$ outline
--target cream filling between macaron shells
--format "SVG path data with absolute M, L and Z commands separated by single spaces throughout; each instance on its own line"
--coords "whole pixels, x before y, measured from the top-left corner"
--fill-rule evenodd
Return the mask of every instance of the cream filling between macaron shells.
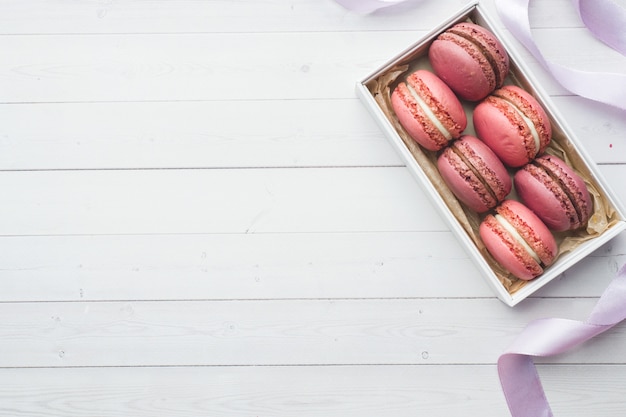
M 503 216 L 499 214 L 495 214 L 495 218 L 502 227 L 509 232 L 512 237 L 519 243 L 523 246 L 525 250 L 529 253 L 538 264 L 541 264 L 541 261 L 538 255 L 530 246 L 526 241 L 512 225 Z
M 534 140 L 535 146 L 535 155 L 537 154 L 540 148 L 541 144 L 539 134 L 532 120 L 527 117 L 515 104 L 505 98 L 501 98 L 505 101 L 519 114 L 524 121 L 528 127 Z
M 423 111 L 426 116 L 448 141 L 452 139 L 452 134 L 450 133 L 436 116 L 431 109 L 426 103 L 420 96 L 416 90 L 408 83 L 406 83 L 407 88 L 410 93 Z

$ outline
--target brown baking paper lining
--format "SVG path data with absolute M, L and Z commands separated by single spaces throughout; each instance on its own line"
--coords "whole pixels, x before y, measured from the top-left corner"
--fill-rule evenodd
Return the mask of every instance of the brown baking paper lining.
M 390 97 L 394 87 L 402 78 L 417 69 L 430 67 L 424 54 L 426 49 L 422 47 L 416 51 L 416 55 L 409 59 L 408 64 L 399 64 L 368 82 L 367 86 L 377 103 L 425 174 L 429 179 L 453 215 L 477 247 L 502 284 L 511 295 L 529 282 L 515 277 L 499 265 L 487 251 L 478 234 L 478 228 L 483 217 L 460 202 L 449 189 L 440 175 L 436 163 L 438 154 L 423 148 L 412 139 L 400 124 L 392 108 Z M 573 251 L 583 243 L 600 235 L 620 221 L 619 215 L 608 199 L 602 192 L 585 162 L 562 130 L 558 127 L 548 109 L 546 109 L 551 119 L 553 134 L 551 142 L 546 152 L 561 158 L 580 174 L 586 183 L 594 202 L 594 210 L 586 228 L 573 231 L 554 234 L 559 246 L 559 257 Z M 518 77 L 513 62 L 507 83 L 517 85 L 532 93 L 531 89 Z M 462 102 L 467 111 L 468 127 L 464 133 L 475 135 L 471 122 L 474 103 Z M 509 198 L 515 198 L 514 189 Z

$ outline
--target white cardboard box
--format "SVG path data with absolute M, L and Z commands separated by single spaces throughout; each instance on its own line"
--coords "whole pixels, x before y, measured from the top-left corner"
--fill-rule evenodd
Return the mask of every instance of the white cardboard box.
M 501 300 L 509 306 L 514 306 L 607 242 L 626 228 L 626 212 L 609 188 L 597 168 L 596 164 L 592 161 L 542 88 L 531 76 L 522 59 L 501 35 L 484 9 L 477 1 L 468 5 L 433 30 L 427 35 L 390 60 L 384 65 L 356 84 L 356 92 L 378 123 L 394 148 L 396 149 L 408 168 L 431 199 L 436 208 L 440 211 L 454 233 Z M 512 65 L 508 82 L 517 84 L 531 93 L 543 106 L 550 117 L 554 133 L 553 137 L 558 137 L 578 163 L 575 168 L 586 172 L 593 186 L 612 210 L 611 226 L 594 237 L 589 237 L 571 251 L 560 255 L 555 263 L 546 269 L 542 275 L 529 282 L 516 281 L 515 290 L 508 290 L 502 278 L 490 257 L 468 232 L 450 207 L 450 200 L 446 201 L 427 173 L 432 167 L 426 170 L 423 164 L 424 158 L 416 158 L 414 145 L 408 145 L 399 133 L 398 128 L 386 114 L 374 96 L 371 86 L 379 77 L 384 76 L 400 65 L 406 65 L 410 67 L 428 67 L 427 53 L 430 43 L 442 32 L 454 24 L 468 19 L 487 28 L 499 38 L 507 50 Z M 468 113 L 468 129 L 464 132 L 474 134 L 471 119 L 472 103 L 463 103 Z M 418 147 L 427 157 L 429 152 Z

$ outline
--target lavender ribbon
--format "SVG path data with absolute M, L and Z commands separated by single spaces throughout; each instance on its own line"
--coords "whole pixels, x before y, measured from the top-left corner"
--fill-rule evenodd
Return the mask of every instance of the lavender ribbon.
M 384 8 L 407 1 L 408 0 L 336 0 L 336 2 L 340 4 L 347 9 L 359 13 L 367 14 L 383 8 Z
M 499 357 L 497 366 L 501 384 L 512 417 L 553 417 L 552 413 L 532 358 L 556 355 L 564 352 L 611 328 L 626 318 L 626 264 L 608 287 L 585 322 L 555 318 L 542 319 L 531 322 L 518 337 L 508 350 Z M 617 73 L 602 73 L 577 70 L 547 61 L 536 46 L 531 33 L 528 10 L 529 0 L 495 0 L 498 11 L 503 22 L 511 32 L 555 78 L 566 89 L 581 96 L 626 110 L 626 75 Z M 611 0 L 573 0 L 583 22 L 598 39 L 626 56 L 626 10 Z M 361 13 L 367 13 L 402 2 L 407 0 L 335 0 L 346 8 Z
M 511 32 L 534 56 L 547 71 L 566 89 L 573 93 L 586 98 L 611 105 L 626 111 L 626 74 L 582 71 L 551 62 L 545 59 L 533 39 L 530 27 L 528 10 L 529 0 L 495 0 L 501 19 Z M 626 10 L 612 0 L 573 0 L 574 5 L 578 11 L 582 20 L 591 32 L 599 39 L 622 54 L 626 55 Z M 410 0 L 335 0 L 347 9 L 360 13 L 370 13 L 380 9 L 406 2 Z
M 626 23 L 626 8 L 622 7 L 618 4 L 611 1 L 585 0 L 573 0 L 582 20 L 587 27 L 596 37 L 622 54 L 626 56 L 626 31 L 624 27 Z
M 518 337 L 507 351 L 501 355 L 498 361 L 498 371 L 502 388 L 512 417 L 552 417 L 553 415 L 545 395 L 532 356 L 550 356 L 562 353 L 582 343 L 607 330 L 626 318 L 626 266 L 624 266 L 605 291 L 588 318 L 585 322 L 554 318 L 536 320 L 530 323 Z
M 562 86 L 571 92 L 586 98 L 608 104 L 626 111 L 626 74 L 614 73 L 591 72 L 574 69 L 558 64 L 547 61 L 540 52 L 533 39 L 530 28 L 528 13 L 529 0 L 497 0 L 496 5 L 501 18 L 510 31 L 535 57 L 554 77 Z M 589 24 L 591 32 L 604 42 L 622 52 L 626 52 L 626 34 L 623 29 L 626 25 L 626 11 L 611 0 L 575 0 L 574 4 L 578 9 L 584 24 Z
M 585 322 L 554 318 L 536 320 L 530 323 L 508 350 L 498 358 L 498 371 L 502 388 L 512 417 L 553 417 L 552 413 L 532 358 L 556 355 L 564 352 L 611 328 L 626 318 L 626 266 L 624 266 L 606 290 Z M 566 89 L 581 96 L 626 110 L 626 74 L 585 72 L 549 62 L 542 55 L 532 38 L 528 15 L 529 0 L 496 0 L 496 5 L 502 20 L 512 33 L 554 77 Z M 626 11 L 611 0 L 574 0 L 574 4 L 587 28 L 600 40 L 626 56 Z

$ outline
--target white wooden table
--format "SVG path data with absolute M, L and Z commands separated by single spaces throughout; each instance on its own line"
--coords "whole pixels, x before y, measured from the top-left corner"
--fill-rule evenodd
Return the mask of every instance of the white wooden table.
M 526 301 L 511 309 L 498 301 L 354 94 L 355 83 L 463 6 L 465 0 L 422 0 L 419 4 L 369 16 L 352 14 L 330 0 L 207 1 L 0 0 L 0 416 L 245 416 L 249 417 L 508 416 L 494 363 L 530 320 L 544 316 L 584 320 L 626 257 L 626 236 L 620 236 Z M 623 416 L 626 411 L 626 326 L 621 325 L 567 354 L 536 361 L 556 416 Z M 536 63 L 535 72 L 621 199 L 626 201 L 626 114 L 567 93 Z M 625 71 L 626 59 L 591 39 L 567 0 L 534 1 L 530 16 L 536 37 L 549 59 L 584 69 Z M 492 0 L 485 2 L 498 22 Z

